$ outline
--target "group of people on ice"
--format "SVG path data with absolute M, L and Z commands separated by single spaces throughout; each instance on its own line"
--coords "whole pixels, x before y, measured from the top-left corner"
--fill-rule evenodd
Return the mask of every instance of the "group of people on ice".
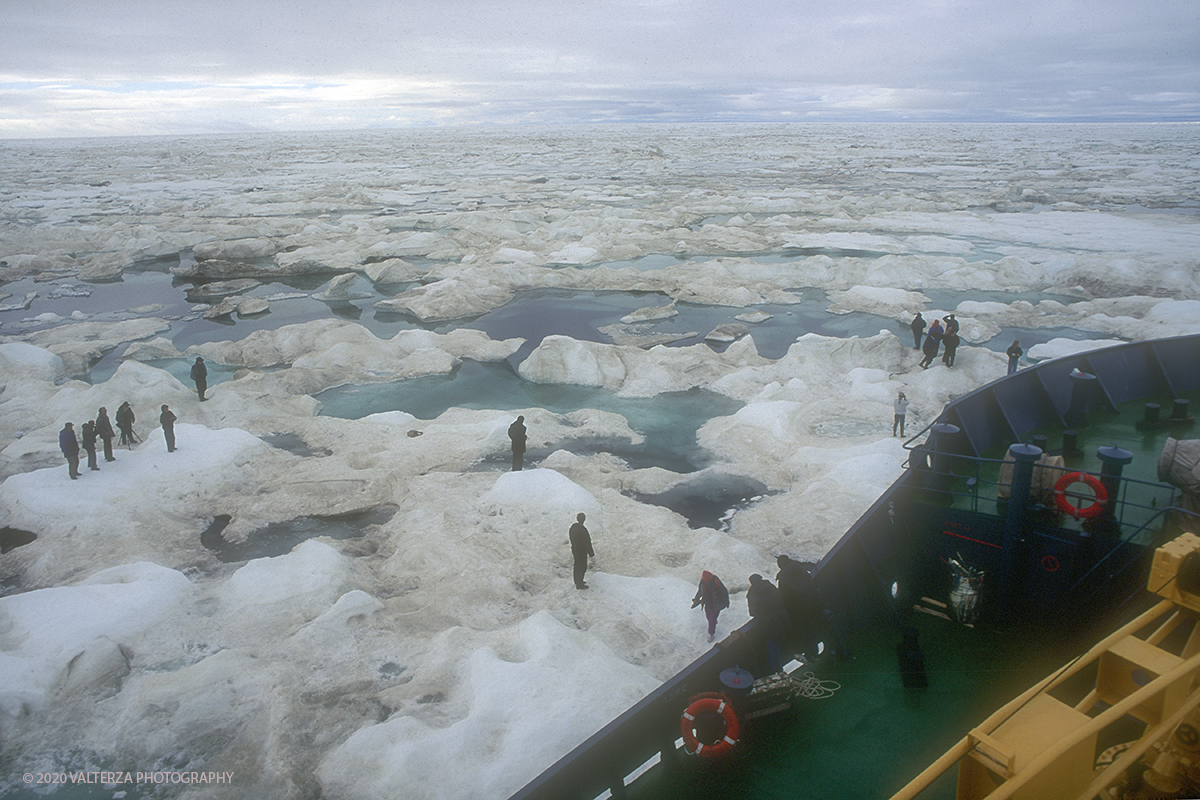
M 93 471 L 99 471 L 97 446 L 100 442 L 106 463 L 116 461 L 113 451 L 113 440 L 118 438 L 113 426 L 115 420 L 116 430 L 120 432 L 119 445 L 131 447 L 140 440 L 133 428 L 136 416 L 129 402 L 125 401 L 118 408 L 114 418 L 110 419 L 106 407 L 99 408 L 95 419 L 84 422 L 77 437 L 72 422 L 66 422 L 59 433 L 59 446 L 68 463 L 70 479 L 76 479 L 82 476 L 79 470 L 81 448 L 86 453 L 88 468 Z M 161 408 L 160 419 L 168 452 L 176 450 L 173 426 L 177 418 L 165 403 Z
M 944 348 L 942 360 L 947 367 L 954 367 L 956 352 L 961 340 L 958 334 L 960 325 L 953 313 L 946 315 L 945 320 L 935 319 L 926 332 L 926 321 L 919 311 L 910 324 L 914 340 L 914 349 L 922 350 L 923 358 L 919 365 L 923 368 L 928 368 L 937 356 L 940 348 Z M 1007 374 L 1012 375 L 1017 369 L 1019 360 L 1023 353 L 1019 340 L 1015 340 L 1006 351 L 1009 360 Z
M 944 327 L 942 320 L 936 318 L 925 333 L 926 323 L 921 313 L 918 312 L 910 324 L 914 339 L 914 349 L 921 349 L 924 356 L 919 365 L 923 368 L 928 368 L 937 356 L 940 348 L 944 347 L 942 361 L 948 367 L 953 367 L 958 346 L 961 340 L 958 334 L 960 326 L 954 314 L 947 314 Z M 923 345 L 921 336 L 925 332 Z
M 90 470 L 98 471 L 97 442 L 101 443 L 106 463 L 116 460 L 113 454 L 113 440 L 117 437 L 113 425 L 114 420 L 120 434 L 119 445 L 132 447 L 139 439 L 133 429 L 136 418 L 129 401 L 125 401 L 118 408 L 114 418 L 110 420 L 106 407 L 99 408 L 95 419 L 84 422 L 77 436 L 72 422 L 66 422 L 59 433 L 59 447 L 68 463 L 70 479 L 82 477 L 79 468 L 81 448 L 87 455 L 87 463 Z M 170 410 L 168 405 L 162 404 L 159 418 L 168 452 L 174 452 L 176 448 L 174 426 L 177 416 Z M 207 370 L 202 358 L 198 356 L 190 369 L 190 377 L 195 383 L 199 400 L 204 401 L 207 387 Z

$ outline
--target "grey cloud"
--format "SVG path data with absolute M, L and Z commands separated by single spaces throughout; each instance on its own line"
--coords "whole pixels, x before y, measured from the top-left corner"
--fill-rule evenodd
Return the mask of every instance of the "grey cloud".
M 810 2 L 755 0 L 741 4 L 703 0 L 603 0 L 579 5 L 537 0 L 351 0 L 341 3 L 271 0 L 199 3 L 169 0 L 104 3 L 48 0 L 4 5 L 0 82 L 66 81 L 159 98 L 158 106 L 203 106 L 211 118 L 224 118 L 232 102 L 240 125 L 397 124 L 533 121 L 777 119 L 892 119 L 1195 118 L 1200 80 L 1200 27 L 1193 2 L 1122 0 L 1018 0 L 1006 3 L 941 0 Z M 68 123 L 78 96 L 49 86 L 9 91 L 0 101 L 0 120 L 36 112 L 34 123 L 51 134 L 58 126 L 86 127 L 86 119 Z M 92 112 L 153 120 L 155 102 L 138 110 L 118 101 Z M 344 92 L 304 89 L 313 83 L 345 86 Z M 257 95 L 245 88 L 254 83 L 281 87 Z M 29 135 L 18 131 L 0 122 L 0 136 Z M 137 93 L 149 84 L 161 93 Z

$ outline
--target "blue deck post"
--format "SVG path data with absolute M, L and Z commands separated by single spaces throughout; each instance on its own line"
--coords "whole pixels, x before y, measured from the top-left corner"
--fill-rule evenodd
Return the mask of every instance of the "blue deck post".
M 937 423 L 931 426 L 930 444 L 933 452 L 931 462 L 931 487 L 936 491 L 947 491 L 953 477 L 951 467 L 954 460 L 953 445 L 954 438 L 960 433 L 960 429 L 954 425 L 946 423 Z
M 1014 444 L 1008 449 L 1014 460 L 1012 483 L 1005 516 L 1003 545 L 1001 557 L 1001 572 L 998 583 L 1000 607 L 1005 608 L 1010 604 L 1017 560 L 1017 550 L 1022 540 L 1022 528 L 1027 509 L 1035 463 L 1041 458 L 1043 451 L 1032 444 Z
M 1105 446 L 1097 449 L 1097 455 L 1102 463 L 1100 481 L 1108 497 L 1100 513 L 1095 517 L 1086 521 L 1081 527 L 1086 533 L 1118 533 L 1119 524 L 1115 516 L 1116 501 L 1124 466 L 1133 461 L 1133 455 L 1130 451 L 1114 446 Z

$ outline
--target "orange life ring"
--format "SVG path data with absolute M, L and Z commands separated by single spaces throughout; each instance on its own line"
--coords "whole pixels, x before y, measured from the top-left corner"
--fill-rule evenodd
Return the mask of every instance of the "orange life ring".
M 1079 472 L 1074 472 L 1063 475 L 1056 483 L 1054 489 L 1056 503 L 1062 511 L 1076 518 L 1089 518 L 1098 515 L 1104 508 L 1108 498 L 1107 492 L 1101 482 L 1091 474 Z M 1094 494 L 1094 501 L 1088 506 L 1074 506 L 1066 495 L 1066 487 L 1079 482 L 1087 484 L 1092 490 Z
M 738 720 L 728 698 L 719 693 L 709 692 L 694 697 L 681 718 L 681 730 L 685 748 L 690 754 L 714 757 L 723 755 L 737 745 L 739 730 Z M 711 744 L 701 743 L 696 736 L 695 721 L 697 716 L 707 712 L 714 712 L 722 718 L 725 728 L 722 738 Z

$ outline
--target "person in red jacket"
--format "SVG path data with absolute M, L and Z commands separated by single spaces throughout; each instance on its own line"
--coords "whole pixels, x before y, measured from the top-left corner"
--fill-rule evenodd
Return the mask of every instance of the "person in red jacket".
M 700 604 L 704 609 L 708 623 L 708 641 L 713 642 L 717 621 L 720 611 L 729 606 L 729 594 L 727 589 L 718 577 L 709 571 L 703 571 L 696 595 L 693 599 L 691 607 L 695 608 Z

